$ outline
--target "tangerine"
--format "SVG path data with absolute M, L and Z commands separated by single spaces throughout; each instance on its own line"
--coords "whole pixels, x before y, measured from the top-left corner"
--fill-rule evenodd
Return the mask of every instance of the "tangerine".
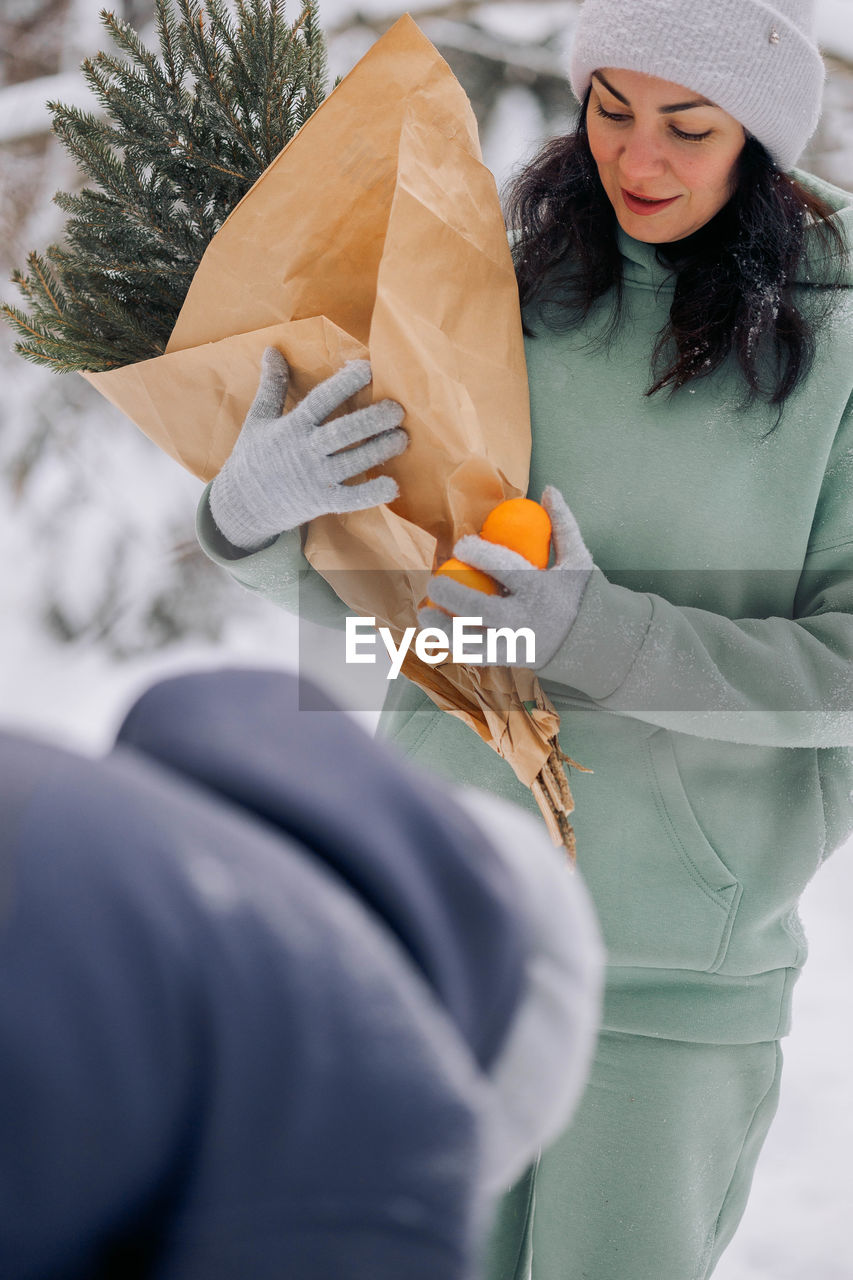
M 500 589 L 497 583 L 483 571 L 477 569 L 454 557 L 451 557 L 442 563 L 435 571 L 437 575 L 448 576 L 466 586 L 483 592 L 492 595 L 498 594 Z
M 538 503 L 528 498 L 517 498 L 504 501 L 493 508 L 484 521 L 480 534 L 485 540 L 503 545 L 515 551 L 540 569 L 545 569 L 549 562 L 551 535 L 551 522 L 546 510 Z
M 550 561 L 551 522 L 546 510 L 538 503 L 525 497 L 502 501 L 487 515 L 479 534 L 487 541 L 503 545 L 523 556 L 539 569 L 545 569 Z M 468 587 L 493 595 L 500 594 L 501 587 L 484 572 L 468 565 L 454 556 L 445 561 L 435 570 L 436 574 L 448 576 Z M 435 607 L 434 602 L 427 599 L 426 603 Z

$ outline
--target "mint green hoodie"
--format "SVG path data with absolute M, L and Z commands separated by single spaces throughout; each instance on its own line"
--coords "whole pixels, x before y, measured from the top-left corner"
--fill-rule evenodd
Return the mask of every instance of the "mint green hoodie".
M 811 374 L 789 400 L 775 432 L 776 410 L 761 402 L 741 412 L 742 382 L 731 365 L 669 397 L 646 397 L 653 344 L 670 308 L 674 278 L 652 247 L 619 231 L 625 287 L 624 320 L 609 350 L 589 350 L 588 339 L 610 307 L 605 298 L 582 333 L 559 334 L 536 323 L 527 348 L 533 431 L 530 495 L 554 483 L 570 504 L 597 565 L 564 645 L 539 674 L 561 716 L 563 749 L 595 772 L 572 775 L 580 866 L 598 909 L 609 958 L 604 1026 L 640 1034 L 725 1043 L 771 1040 L 789 1030 L 791 988 L 807 951 L 796 909 L 802 891 L 824 857 L 853 832 L 853 273 L 848 262 L 845 293 L 823 335 Z M 461 723 L 437 709 L 416 687 L 401 679 L 392 685 L 379 728 L 419 762 L 456 781 L 464 780 L 536 809 L 510 768 Z M 306 564 L 296 531 L 256 554 L 240 556 L 213 527 L 205 497 L 199 511 L 199 537 L 206 552 L 246 586 L 320 621 L 340 624 L 344 606 Z M 853 244 L 853 196 L 806 174 L 795 175 L 830 203 Z M 823 275 L 813 254 L 800 282 L 804 295 Z

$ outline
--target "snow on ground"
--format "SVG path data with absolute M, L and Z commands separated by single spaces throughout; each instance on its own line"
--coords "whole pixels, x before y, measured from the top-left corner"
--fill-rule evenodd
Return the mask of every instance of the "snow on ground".
M 61 645 L 41 631 L 8 620 L 4 610 L 4 626 L 0 649 L 0 729 L 42 737 L 66 748 L 97 756 L 108 750 L 121 720 L 134 699 L 154 681 L 183 671 L 232 665 L 273 667 L 291 670 L 295 668 L 295 622 L 285 615 L 272 616 L 264 622 L 236 620 L 219 644 L 189 641 L 123 661 L 109 661 L 99 647 L 91 643 Z

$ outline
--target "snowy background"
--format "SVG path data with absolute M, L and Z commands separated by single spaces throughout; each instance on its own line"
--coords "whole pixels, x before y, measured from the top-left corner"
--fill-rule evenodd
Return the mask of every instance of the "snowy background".
M 0 345 L 0 728 L 20 728 L 87 751 L 102 751 L 134 694 L 164 672 L 231 661 L 293 667 L 298 657 L 294 620 L 250 597 L 206 561 L 195 544 L 192 525 L 200 484 L 160 453 L 77 378 L 57 378 L 11 355 L 5 339 Z M 853 847 L 837 853 L 810 887 L 802 908 L 812 953 L 795 998 L 794 1032 L 787 1042 L 782 1105 L 762 1158 L 744 1224 L 716 1274 L 717 1280 L 853 1280 L 853 1244 L 849 1222 L 853 1199 L 853 1001 L 849 995 L 853 966 Z M 105 45 L 98 17 L 100 0 L 2 0 L 0 27 L 0 294 L 16 297 L 6 278 L 30 251 L 58 238 L 62 221 L 49 199 L 55 190 L 74 187 L 72 167 L 47 133 L 46 99 L 86 103 L 78 62 Z M 568 1 L 521 3 L 412 0 L 409 8 L 447 58 L 475 102 L 486 160 L 501 184 L 543 135 L 559 131 L 570 117 L 571 103 L 563 72 L 576 6 Z M 853 0 L 818 0 L 819 34 L 830 70 L 824 118 L 803 165 L 853 189 Z M 320 0 L 333 74 L 344 74 L 402 10 L 392 0 Z M 112 6 L 144 31 L 150 21 L 150 0 L 127 0 Z

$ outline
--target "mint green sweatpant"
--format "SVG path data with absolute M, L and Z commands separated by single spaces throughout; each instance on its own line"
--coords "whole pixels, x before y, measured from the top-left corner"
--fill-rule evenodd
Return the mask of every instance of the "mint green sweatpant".
M 482 1272 L 489 1280 L 689 1280 L 707 1280 L 742 1217 L 758 1155 L 776 1109 L 782 1058 L 778 1040 L 744 1045 L 718 1045 L 661 1039 L 602 1031 L 588 1085 L 569 1127 L 503 1199 Z

